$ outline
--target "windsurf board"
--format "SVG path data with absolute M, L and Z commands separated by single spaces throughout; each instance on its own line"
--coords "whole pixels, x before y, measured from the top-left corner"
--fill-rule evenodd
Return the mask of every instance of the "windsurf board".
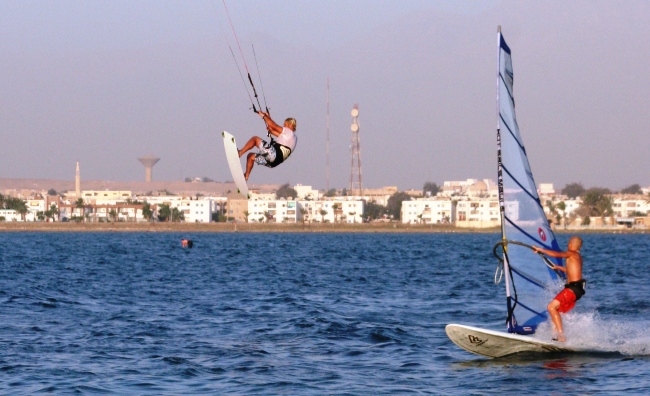
M 445 330 L 450 340 L 463 349 L 469 352 L 491 358 L 497 358 L 517 353 L 525 352 L 540 353 L 548 353 L 552 352 L 559 353 L 590 352 L 598 352 L 581 348 L 577 348 L 568 346 L 564 343 L 552 341 L 543 341 L 529 336 L 502 332 L 456 324 L 450 324 L 446 326 Z

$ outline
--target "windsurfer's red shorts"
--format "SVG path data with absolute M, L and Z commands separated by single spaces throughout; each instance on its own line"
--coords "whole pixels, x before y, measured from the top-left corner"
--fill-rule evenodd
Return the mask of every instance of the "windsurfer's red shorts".
M 568 288 L 564 288 L 561 292 L 556 295 L 554 299 L 560 302 L 560 306 L 558 311 L 562 313 L 566 313 L 573 309 L 575 305 L 576 301 L 576 294 L 572 290 Z

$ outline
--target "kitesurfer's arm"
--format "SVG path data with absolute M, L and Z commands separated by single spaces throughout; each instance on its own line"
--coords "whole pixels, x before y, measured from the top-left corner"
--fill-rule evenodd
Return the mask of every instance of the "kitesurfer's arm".
M 278 136 L 282 133 L 283 127 L 274 122 L 270 117 L 268 113 L 260 111 L 258 113 L 262 118 L 265 122 L 267 126 L 267 130 L 268 130 L 270 134 L 277 137 Z

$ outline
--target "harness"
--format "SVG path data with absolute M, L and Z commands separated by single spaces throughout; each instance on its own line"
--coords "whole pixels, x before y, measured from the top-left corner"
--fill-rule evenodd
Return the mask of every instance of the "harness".
M 276 150 L 276 156 L 274 162 L 268 161 L 268 154 L 261 154 L 267 158 L 267 163 L 265 166 L 272 168 L 277 166 L 284 162 L 292 154 L 292 150 L 288 147 L 279 143 L 275 140 L 273 135 L 269 132 L 266 136 L 270 137 L 270 141 L 269 146 L 274 146 Z M 297 143 L 298 138 L 294 135 L 295 142 Z
M 578 301 L 585 293 L 586 281 L 585 279 L 581 279 L 581 280 L 565 284 L 565 288 L 569 289 L 574 293 L 576 297 L 576 301 Z

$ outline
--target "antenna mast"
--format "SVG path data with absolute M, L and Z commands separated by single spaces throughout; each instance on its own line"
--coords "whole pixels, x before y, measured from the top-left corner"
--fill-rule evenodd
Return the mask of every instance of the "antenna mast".
M 351 157 L 351 170 L 349 188 L 348 194 L 354 194 L 356 188 L 357 196 L 363 196 L 362 181 L 362 174 L 360 148 L 359 127 L 358 114 L 359 116 L 358 104 L 355 104 L 351 113 L 352 119 L 353 117 L 351 128 L 352 134 Z M 355 173 L 357 176 L 357 182 L 354 181 Z M 355 165 L 356 167 L 356 173 L 355 170 Z
M 326 144 L 326 193 L 330 188 L 330 165 L 329 154 L 330 132 L 330 115 L 329 80 L 329 75 L 327 78 L 327 97 L 326 106 L 327 110 L 326 115 L 326 131 L 327 129 Z

